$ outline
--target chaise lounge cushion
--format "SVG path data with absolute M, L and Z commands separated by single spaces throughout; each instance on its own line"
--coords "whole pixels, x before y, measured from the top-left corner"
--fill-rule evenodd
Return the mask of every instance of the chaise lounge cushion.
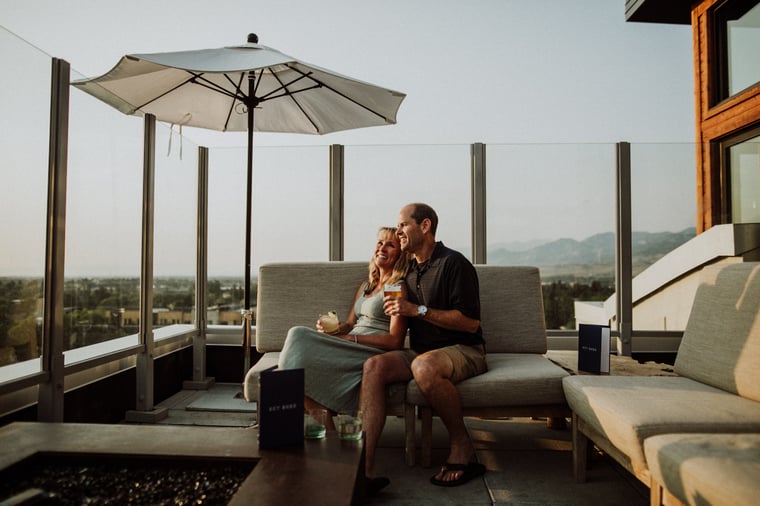
M 647 469 L 643 448 L 645 438 L 664 433 L 727 432 L 760 432 L 760 403 L 718 389 L 683 377 L 585 376 L 572 376 L 563 379 L 563 387 L 568 404 L 574 413 L 601 434 L 628 457 L 633 469 Z
M 760 262 L 721 263 L 703 268 L 700 274 L 700 281 L 675 364 L 679 377 L 613 377 L 579 376 L 564 378 L 563 385 L 567 401 L 578 420 L 575 428 L 602 446 L 608 443 L 621 452 L 620 463 L 628 466 L 641 479 L 648 479 L 643 443 L 647 437 L 668 433 L 720 432 L 728 433 L 760 432 L 760 375 L 757 366 L 760 359 Z M 582 474 L 576 466 L 576 476 Z
M 691 505 L 712 504 L 729 504 L 735 506 L 748 506 L 757 504 L 760 496 L 760 433 L 753 434 L 669 434 L 652 437 L 645 441 L 645 452 L 654 486 L 662 486 L 665 490 L 685 504 Z
M 701 284 L 691 312 L 683 340 L 679 348 L 674 368 L 677 374 L 760 402 L 760 319 L 757 314 L 760 303 L 760 263 L 740 263 L 722 267 L 716 266 L 703 269 L 701 276 Z
M 562 380 L 568 373 L 541 355 L 524 353 L 489 353 L 487 357 L 489 370 L 485 373 L 460 382 L 457 386 L 464 408 L 483 407 L 525 406 L 548 405 L 565 405 L 565 399 L 562 387 Z M 416 382 L 412 381 L 407 388 L 407 402 L 424 406 L 428 405 L 418 388 Z

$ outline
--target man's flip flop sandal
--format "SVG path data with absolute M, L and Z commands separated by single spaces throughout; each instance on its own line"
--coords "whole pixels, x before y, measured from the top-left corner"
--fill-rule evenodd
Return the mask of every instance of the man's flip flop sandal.
M 471 462 L 466 464 L 456 464 L 446 463 L 442 466 L 440 471 L 430 478 L 431 483 L 438 486 L 449 487 L 453 487 L 465 484 L 472 479 L 483 475 L 486 471 L 485 465 L 475 462 Z M 451 480 L 447 481 L 437 478 L 438 474 L 445 478 L 445 474 L 451 472 L 462 472 L 459 478 L 455 480 Z

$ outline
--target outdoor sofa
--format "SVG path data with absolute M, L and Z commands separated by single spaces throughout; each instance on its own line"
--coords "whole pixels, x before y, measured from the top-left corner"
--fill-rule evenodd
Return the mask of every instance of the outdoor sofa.
M 482 326 L 485 338 L 489 370 L 484 374 L 457 384 L 465 416 L 531 416 L 563 419 L 571 415 L 562 391 L 562 380 L 568 373 L 545 357 L 546 337 L 539 270 L 533 267 L 476 265 L 480 286 Z M 244 395 L 249 402 L 257 400 L 258 373 L 277 363 L 288 329 L 295 325 L 313 326 L 320 313 L 336 309 L 342 318 L 352 303 L 357 287 L 367 275 L 367 262 L 308 262 L 304 263 L 271 263 L 262 265 L 259 270 L 256 319 L 256 350 L 263 355 L 245 376 Z M 422 419 L 421 428 L 422 465 L 430 466 L 432 413 L 413 380 L 407 384 L 398 384 L 389 389 L 389 414 L 405 416 L 405 451 L 407 465 L 415 464 L 417 406 Z
M 756 475 L 750 480 L 738 473 L 718 473 L 718 469 L 758 467 L 758 436 L 747 435 L 760 432 L 760 284 L 760 263 L 740 263 L 724 262 L 704 268 L 674 366 L 677 377 L 598 376 L 574 376 L 563 379 L 565 395 L 572 410 L 573 458 L 574 473 L 577 481 L 586 480 L 589 441 L 616 460 L 650 488 L 653 503 L 659 504 L 661 497 L 675 497 L 688 504 L 706 504 L 701 497 L 715 497 L 715 489 L 721 493 L 721 504 L 742 504 L 742 484 L 752 487 L 755 499 L 760 495 L 760 486 Z M 694 458 L 703 469 L 697 474 L 692 473 Z

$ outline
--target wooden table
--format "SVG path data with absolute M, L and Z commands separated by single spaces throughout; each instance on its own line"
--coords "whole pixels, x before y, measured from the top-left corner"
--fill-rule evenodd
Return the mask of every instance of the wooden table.
M 610 375 L 627 376 L 676 376 L 672 365 L 653 362 L 649 361 L 644 363 L 641 363 L 631 357 L 612 355 L 610 357 Z M 546 354 L 547 358 L 554 362 L 572 374 L 577 375 L 589 375 L 594 374 L 582 371 L 578 371 L 577 365 L 578 361 L 578 356 L 577 351 L 553 350 L 549 350 Z
M 143 456 L 176 459 L 208 459 L 255 462 L 255 468 L 239 488 L 229 504 L 236 505 L 265 504 L 314 504 L 346 505 L 362 502 L 364 491 L 364 441 L 341 441 L 333 430 L 323 440 L 305 440 L 303 446 L 282 449 L 262 450 L 258 448 L 258 432 L 254 429 L 246 428 L 152 425 L 93 424 L 25 422 L 16 422 L 0 427 L 0 471 L 35 454 L 42 453 L 99 456 Z
M 328 431 L 326 439 L 317 440 L 304 440 L 304 447 L 260 450 L 261 459 L 230 501 L 229 506 L 238 506 L 282 504 L 341 505 L 356 504 L 364 502 L 364 450 L 363 441 L 345 441 L 338 438 L 337 431 Z

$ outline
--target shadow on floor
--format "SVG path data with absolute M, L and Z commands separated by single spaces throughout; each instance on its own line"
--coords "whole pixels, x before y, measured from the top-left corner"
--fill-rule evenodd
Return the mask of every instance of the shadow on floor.
M 521 505 L 648 505 L 649 489 L 610 459 L 598 453 L 593 453 L 586 484 L 575 483 L 572 474 L 572 454 L 571 431 L 550 429 L 544 420 L 534 420 L 529 418 L 495 419 L 467 418 L 466 424 L 475 445 L 477 460 L 485 465 L 488 471 L 485 475 L 457 488 L 438 487 L 430 484 L 429 479 L 446 459 L 448 447 L 447 432 L 439 419 L 433 419 L 433 468 L 409 467 L 404 463 L 404 423 L 402 418 L 389 417 L 379 444 L 376 467 L 378 474 L 389 477 L 392 483 L 367 503 L 371 505 L 391 504 L 396 505 L 487 505 L 498 504 Z M 240 386 L 217 383 L 210 391 L 182 391 L 158 406 L 169 408 L 169 417 L 160 423 L 185 425 L 249 426 L 256 422 L 253 406 L 239 398 Z

